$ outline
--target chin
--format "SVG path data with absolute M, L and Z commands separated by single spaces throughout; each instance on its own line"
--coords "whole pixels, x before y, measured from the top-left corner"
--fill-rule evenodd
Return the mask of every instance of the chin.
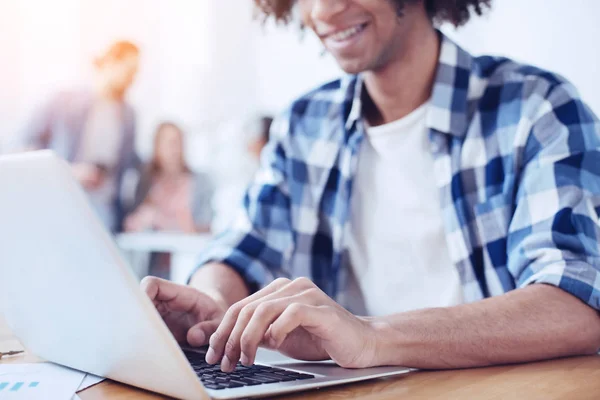
M 368 65 L 364 60 L 360 60 L 352 59 L 353 60 L 345 59 L 336 59 L 338 65 L 342 70 L 348 74 L 352 74 L 354 75 L 366 71 L 370 69 Z

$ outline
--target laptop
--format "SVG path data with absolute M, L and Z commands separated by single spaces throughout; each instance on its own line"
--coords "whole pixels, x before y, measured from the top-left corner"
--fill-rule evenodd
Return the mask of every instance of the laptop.
M 244 367 L 240 363 L 232 374 L 222 373 L 218 367 L 204 363 L 204 349 L 182 348 L 173 337 L 127 264 L 109 233 L 103 227 L 89 203 L 83 190 L 72 176 L 69 165 L 49 150 L 0 157 L 0 248 L 0 308 L 13 332 L 30 352 L 52 362 L 179 399 L 228 399 L 269 396 L 407 373 L 409 368 L 383 367 L 355 370 L 341 368 L 330 362 L 301 362 L 261 349 L 254 367 Z

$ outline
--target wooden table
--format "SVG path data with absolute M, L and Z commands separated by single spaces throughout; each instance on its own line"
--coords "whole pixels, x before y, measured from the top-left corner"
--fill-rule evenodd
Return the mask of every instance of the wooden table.
M 528 364 L 464 370 L 418 372 L 396 377 L 314 391 L 301 392 L 295 395 L 278 397 L 277 400 L 296 400 L 305 399 L 318 400 L 367 399 L 371 400 L 380 399 L 392 400 L 405 399 L 454 399 L 458 400 L 477 399 L 493 400 L 510 399 L 543 400 L 560 399 L 600 399 L 600 356 L 590 356 L 555 360 Z M 141 400 L 162 399 L 166 398 L 111 381 L 105 381 L 78 394 L 82 400 L 116 399 L 121 400 Z M 8 329 L 0 314 L 0 351 L 20 349 L 21 346 Z M 28 355 L 4 358 L 0 363 L 19 363 L 41 361 L 32 355 Z

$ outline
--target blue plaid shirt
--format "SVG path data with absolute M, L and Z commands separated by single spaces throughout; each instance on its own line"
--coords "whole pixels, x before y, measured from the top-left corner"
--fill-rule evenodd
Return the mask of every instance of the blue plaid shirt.
M 551 284 L 570 293 L 596 309 L 600 309 L 600 233 L 598 213 L 600 209 L 600 122 L 582 101 L 573 86 L 557 75 L 503 58 L 485 57 L 474 58 L 442 34 L 438 69 L 426 118 L 431 152 L 434 156 L 435 174 L 423 179 L 434 179 L 441 193 L 441 208 L 451 259 L 460 276 L 465 302 L 472 302 L 535 283 Z M 203 253 L 201 263 L 212 261 L 224 262 L 238 271 L 252 289 L 256 290 L 278 276 L 309 277 L 325 292 L 343 303 L 350 268 L 345 263 L 345 226 L 349 220 L 350 201 L 360 145 L 365 136 L 361 103 L 362 80 L 360 75 L 347 77 L 327 84 L 299 99 L 272 126 L 272 139 L 262 155 L 261 168 L 245 199 L 243 208 L 228 231 L 216 239 Z

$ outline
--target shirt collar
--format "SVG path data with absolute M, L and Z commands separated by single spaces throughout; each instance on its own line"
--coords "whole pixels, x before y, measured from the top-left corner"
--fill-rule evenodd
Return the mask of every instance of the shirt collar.
M 461 137 L 465 135 L 469 118 L 468 99 L 475 95 L 469 92 L 475 90 L 469 83 L 477 77 L 472 70 L 473 66 L 473 60 L 472 56 L 439 31 L 441 40 L 439 60 L 435 80 L 433 86 L 429 109 L 427 113 L 427 127 L 431 129 Z M 362 116 L 362 106 L 361 95 L 364 82 L 361 75 L 352 75 L 343 80 L 346 96 L 351 97 L 352 105 L 345 126 L 348 131 Z

